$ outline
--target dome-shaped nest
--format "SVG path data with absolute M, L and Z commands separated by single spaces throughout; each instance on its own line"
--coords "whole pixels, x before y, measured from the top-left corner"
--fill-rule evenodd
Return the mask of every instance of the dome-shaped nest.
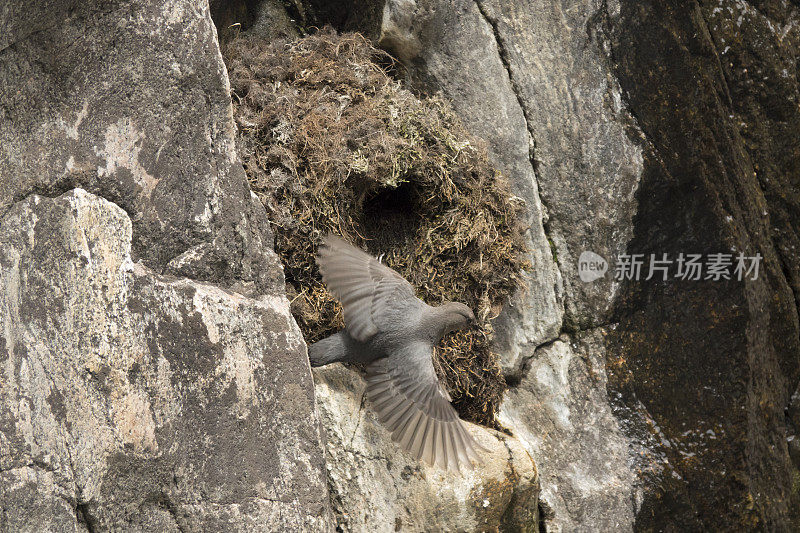
M 468 135 L 445 102 L 438 98 L 418 98 L 386 73 L 391 59 L 358 34 L 341 34 L 327 30 L 293 41 L 266 42 L 244 37 L 231 42 L 224 48 L 232 87 L 235 118 L 239 128 L 238 147 L 252 187 L 267 209 L 276 238 L 275 249 L 283 261 L 290 307 L 309 344 L 344 327 L 338 302 L 324 289 L 314 258 L 322 234 L 336 234 L 373 253 L 412 282 L 420 298 L 434 306 L 446 300 L 461 301 L 472 307 L 479 322 L 473 329 L 448 336 L 435 353 L 436 367 L 463 418 L 496 428 L 495 415 L 505 384 L 490 345 L 492 331 L 490 321 L 519 284 L 525 253 L 520 224 L 521 200 L 510 195 L 503 179 L 488 163 L 485 146 Z

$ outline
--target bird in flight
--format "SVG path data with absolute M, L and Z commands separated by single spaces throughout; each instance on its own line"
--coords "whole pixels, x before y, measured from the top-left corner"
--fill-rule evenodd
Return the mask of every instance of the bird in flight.
M 393 440 L 414 457 L 449 470 L 461 470 L 462 466 L 472 468 L 472 461 L 480 463 L 479 450 L 485 449 L 472 438 L 452 406 L 450 397 L 439 382 L 432 361 L 433 347 L 449 332 L 466 327 L 475 321 L 470 307 L 461 303 L 449 302 L 437 307 L 431 307 L 416 297 L 412 286 L 402 276 L 373 257 L 335 236 L 325 236 L 318 252 L 317 260 L 325 285 L 342 303 L 345 329 L 309 346 L 309 356 L 312 367 L 338 362 L 362 363 L 366 365 L 367 379 L 366 393 L 380 420 L 392 434 Z

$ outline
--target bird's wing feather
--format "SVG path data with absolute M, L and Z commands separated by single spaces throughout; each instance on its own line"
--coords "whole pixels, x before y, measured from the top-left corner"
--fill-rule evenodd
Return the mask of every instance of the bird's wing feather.
M 402 315 L 419 301 L 414 294 L 412 286 L 399 274 L 366 253 L 352 246 L 341 239 L 333 236 L 326 236 L 319 250 L 317 260 L 324 282 L 342 304 L 345 323 L 348 333 L 355 339 L 364 343 L 379 332 L 389 328 L 402 326 L 402 322 L 394 318 Z
M 472 461 L 481 463 L 479 450 L 485 449 L 472 438 L 450 402 L 450 398 L 440 385 L 431 360 L 432 347 L 423 341 L 409 344 L 386 357 L 371 363 L 367 368 L 367 395 L 376 411 L 380 420 L 392 434 L 392 438 L 417 459 L 452 470 L 461 470 L 462 466 L 472 469 Z

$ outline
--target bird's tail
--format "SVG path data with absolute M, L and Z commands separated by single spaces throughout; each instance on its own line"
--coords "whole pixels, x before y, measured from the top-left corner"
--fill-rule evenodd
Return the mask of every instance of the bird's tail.
M 348 352 L 343 334 L 340 332 L 319 341 L 308 346 L 308 354 L 312 367 L 323 366 L 334 362 L 346 360 Z

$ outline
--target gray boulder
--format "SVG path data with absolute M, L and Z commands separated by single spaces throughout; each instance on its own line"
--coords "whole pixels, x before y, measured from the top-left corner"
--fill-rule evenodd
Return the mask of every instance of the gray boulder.
M 326 438 L 328 480 L 336 525 L 340 531 L 367 532 L 409 531 L 414 532 L 443 531 L 538 531 L 538 472 L 534 462 L 517 439 L 477 425 L 465 423 L 471 436 L 489 451 L 481 453 L 483 464 L 461 473 L 427 465 L 405 452 L 391 439 L 391 435 L 381 424 L 365 397 L 366 382 L 359 373 L 338 364 L 314 369 L 317 405 Z
M 130 257 L 132 223 L 122 208 L 78 188 L 53 200 L 36 195 L 14 204 L 0 222 L 0 360 L 4 372 L 0 385 L 0 505 L 3 509 L 0 526 L 3 531 L 85 530 L 168 531 L 269 531 L 290 525 L 302 530 L 326 529 L 329 519 L 320 434 L 305 347 L 284 297 L 270 296 L 255 300 L 205 283 L 159 276 Z
M 251 193 L 236 152 L 228 80 L 206 2 L 166 1 L 3 3 L 0 9 L 0 193 L 1 237 L 0 400 L 0 530 L 269 531 L 283 527 L 327 530 L 330 524 L 322 445 L 303 339 L 291 317 L 265 211 Z
M 206 2 L 148 0 L 115 2 L 35 3 L 6 2 L 0 21 L 0 96 L 0 211 L 34 191 L 51 197 L 78 186 L 116 203 L 130 215 L 134 226 L 132 256 L 158 273 L 169 273 L 222 284 L 248 294 L 280 294 L 284 287 L 277 260 L 271 250 L 272 238 L 266 218 L 252 199 L 242 167 L 236 155 L 228 79 Z

